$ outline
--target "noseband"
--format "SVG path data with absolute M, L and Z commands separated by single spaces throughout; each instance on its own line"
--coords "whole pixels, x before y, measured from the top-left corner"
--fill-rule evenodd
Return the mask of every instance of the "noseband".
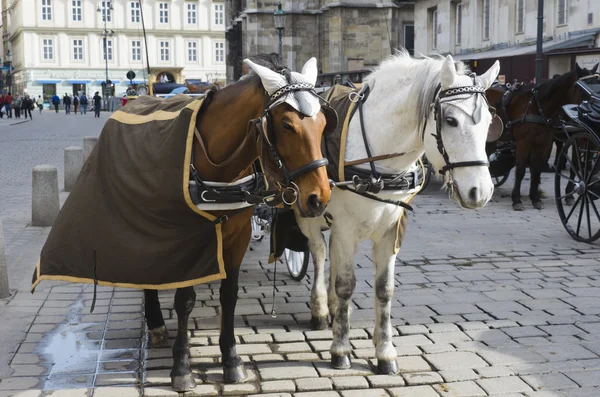
M 434 103 L 432 104 L 434 112 L 434 118 L 436 122 L 436 134 L 431 134 L 436 138 L 437 147 L 445 162 L 445 166 L 440 169 L 439 173 L 443 175 L 454 168 L 476 166 L 484 166 L 489 167 L 489 162 L 486 160 L 479 160 L 459 162 L 451 162 L 444 146 L 441 132 L 443 120 L 441 108 L 441 99 L 451 98 L 443 102 L 450 102 L 459 98 L 451 99 L 459 95 L 470 94 L 481 95 L 487 104 L 484 88 L 475 84 L 475 76 L 473 73 L 471 76 L 475 85 L 447 89 L 440 91 L 442 85 L 438 85 L 436 92 Z M 495 113 L 495 109 L 488 105 L 489 110 Z M 426 122 L 423 131 L 425 133 Z
M 314 160 L 290 172 L 278 155 L 276 136 L 273 131 L 273 126 L 272 117 L 269 111 L 285 102 L 278 102 L 282 97 L 290 93 L 300 91 L 306 91 L 316 96 L 319 100 L 324 101 L 314 90 L 314 85 L 307 83 L 291 83 L 291 74 L 288 69 L 283 69 L 280 73 L 284 75 L 289 83 L 266 98 L 265 109 L 260 117 L 254 120 L 256 140 L 261 134 L 269 147 L 277 168 L 283 171 L 284 176 L 283 183 L 278 183 L 283 192 L 282 197 L 285 204 L 290 205 L 294 204 L 297 200 L 299 193 L 299 189 L 294 180 L 305 174 L 321 167 L 326 167 L 329 163 L 326 158 Z M 289 192 L 293 196 L 286 198 L 286 192 Z

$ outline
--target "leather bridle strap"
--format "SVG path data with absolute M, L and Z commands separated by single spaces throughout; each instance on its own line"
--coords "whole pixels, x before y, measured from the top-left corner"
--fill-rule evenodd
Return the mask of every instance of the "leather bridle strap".
M 409 153 L 400 152 L 402 153 L 396 153 L 376 156 L 360 159 L 359 160 L 345 161 L 344 164 L 346 166 L 350 166 L 362 164 L 369 162 L 373 162 L 399 157 L 400 157 L 405 155 Z

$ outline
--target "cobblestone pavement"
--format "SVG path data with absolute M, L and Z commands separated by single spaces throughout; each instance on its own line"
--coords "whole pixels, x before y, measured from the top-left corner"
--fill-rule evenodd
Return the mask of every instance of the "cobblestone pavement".
M 353 301 L 351 341 L 354 357 L 352 370 L 333 370 L 328 365 L 331 331 L 310 331 L 309 291 L 312 273 L 302 282 L 292 281 L 279 264 L 275 299 L 277 318 L 271 318 L 273 266 L 266 264 L 268 244 L 254 242 L 244 261 L 236 319 L 238 346 L 250 375 L 247 384 L 223 385 L 219 362 L 218 331 L 218 283 L 197 286 L 197 303 L 189 323 L 193 361 L 198 387 L 185 396 L 270 394 L 274 396 L 325 397 L 381 396 L 416 397 L 468 397 L 501 395 L 505 397 L 600 397 L 600 275 L 599 246 L 576 243 L 563 231 L 551 199 L 546 200 L 546 209 L 538 212 L 526 203 L 526 211 L 518 213 L 511 211 L 507 188 L 498 189 L 491 204 L 479 211 L 461 211 L 444 196 L 434 182 L 417 200 L 396 268 L 396 291 L 392 311 L 400 376 L 374 375 L 374 351 L 371 339 L 374 312 L 373 271 L 368 244 L 363 244 L 356 257 L 357 285 Z M 28 293 L 30 275 L 49 229 L 27 227 L 30 188 L 2 174 L 0 193 L 11 281 L 15 293 L 11 299 L 0 300 L 0 396 L 176 396 L 170 387 L 171 349 L 147 349 L 141 291 L 99 287 L 96 311 L 90 315 L 91 286 L 44 282 L 33 295 Z M 29 152 L 11 153 L 17 165 L 12 178 L 30 178 L 31 167 L 39 162 L 62 163 L 62 148 L 80 142 L 75 134 L 67 139 L 41 145 L 38 158 L 22 159 Z M 165 317 L 172 337 L 176 328 L 172 291 L 159 293 Z M 0 162 L 5 162 L 3 133 L 0 129 Z M 544 188 L 551 193 L 551 175 L 544 174 Z M 20 197 L 5 206 L 3 198 L 14 193 Z M 5 191 L 4 181 L 11 180 L 10 191 Z M 81 136 L 93 133 L 91 126 Z

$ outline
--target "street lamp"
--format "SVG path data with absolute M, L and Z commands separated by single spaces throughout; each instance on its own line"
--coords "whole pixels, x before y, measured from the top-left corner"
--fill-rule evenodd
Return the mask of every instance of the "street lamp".
M 108 102 L 110 94 L 110 88 L 108 73 L 108 63 L 107 38 L 114 35 L 114 30 L 107 31 L 107 17 L 109 12 L 113 10 L 112 4 L 109 0 L 108 2 L 102 2 L 102 9 L 98 5 L 97 12 L 102 12 L 102 16 L 104 24 L 104 29 L 102 33 L 105 63 L 105 86 L 104 95 L 105 97 L 104 106 L 106 112 L 108 109 Z
M 10 49 L 8 49 L 6 55 L 6 60 L 4 64 L 6 67 L 7 72 L 6 77 L 6 87 L 8 92 L 12 92 L 12 77 L 11 73 L 12 65 L 12 55 L 10 51 Z
M 285 29 L 285 20 L 286 14 L 282 9 L 282 5 L 279 1 L 277 9 L 274 13 L 274 17 L 275 27 L 278 32 L 279 42 L 279 56 L 283 64 L 282 57 L 282 36 Z

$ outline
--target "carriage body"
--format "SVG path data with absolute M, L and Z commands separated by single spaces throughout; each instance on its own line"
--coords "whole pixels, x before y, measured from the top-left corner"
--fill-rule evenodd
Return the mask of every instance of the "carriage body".
M 558 155 L 555 178 L 555 198 L 558 212 L 562 223 L 566 230 L 575 240 L 590 243 L 600 238 L 600 202 L 596 200 L 600 199 L 600 84 L 589 84 L 583 81 L 578 81 L 577 85 L 581 91 L 583 102 L 579 104 L 572 104 L 563 106 L 563 111 L 566 117 L 562 126 L 563 134 L 567 138 L 562 149 Z

